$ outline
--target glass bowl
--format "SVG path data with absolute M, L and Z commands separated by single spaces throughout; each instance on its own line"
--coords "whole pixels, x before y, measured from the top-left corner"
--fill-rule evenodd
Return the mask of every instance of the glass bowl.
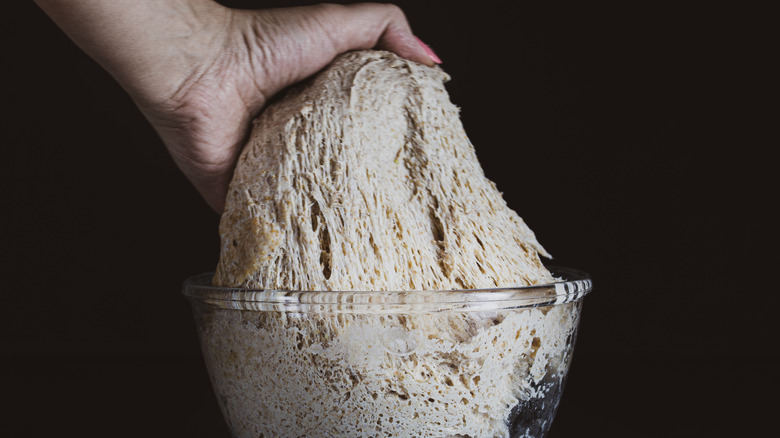
M 581 300 L 593 287 L 586 273 L 566 268 L 550 268 L 560 282 L 538 286 L 473 290 L 384 292 L 285 291 L 211 287 L 211 273 L 187 278 L 182 291 L 192 305 L 205 361 L 221 411 L 235 438 L 326 437 L 543 437 L 552 423 L 570 363 L 581 311 Z

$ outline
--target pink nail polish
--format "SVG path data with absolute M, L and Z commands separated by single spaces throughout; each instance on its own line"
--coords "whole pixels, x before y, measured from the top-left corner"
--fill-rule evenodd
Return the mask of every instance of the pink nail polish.
M 440 58 L 435 54 L 431 48 L 417 37 L 415 35 L 415 38 L 420 45 L 432 61 L 437 64 L 441 64 L 442 62 Z

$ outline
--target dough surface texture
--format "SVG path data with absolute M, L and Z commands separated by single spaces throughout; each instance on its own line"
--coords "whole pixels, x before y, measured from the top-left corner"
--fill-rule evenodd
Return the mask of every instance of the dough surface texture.
M 221 254 L 214 280 L 215 285 L 288 290 L 439 290 L 508 287 L 550 283 L 554 280 L 537 255 L 548 255 L 520 217 L 507 206 L 496 186 L 485 176 L 459 118 L 458 108 L 450 102 L 444 83 L 449 77 L 441 70 L 404 60 L 388 52 L 364 51 L 341 55 L 325 70 L 266 109 L 256 121 L 250 139 L 238 163 L 220 225 Z
M 203 306 L 200 316 L 202 348 L 214 387 L 233 435 L 240 438 L 275 437 L 372 437 L 507 438 L 519 407 L 554 404 L 568 366 L 570 347 L 579 317 L 579 303 L 520 309 L 511 306 L 462 310 L 458 303 L 431 310 L 428 302 L 396 307 L 380 304 L 362 305 L 337 300 L 356 291 L 408 291 L 412 301 L 430 291 L 515 287 L 556 282 L 538 257 L 547 254 L 521 218 L 507 206 L 496 186 L 486 178 L 443 83 L 449 78 L 440 68 L 430 68 L 378 50 L 345 53 L 324 70 L 268 107 L 254 123 L 253 132 L 237 165 L 220 226 L 221 255 L 213 281 L 214 285 L 257 289 L 291 298 L 313 295 L 294 291 L 331 291 L 294 306 L 254 302 L 244 309 Z M 511 436 L 534 436 L 540 433 L 515 428 Z

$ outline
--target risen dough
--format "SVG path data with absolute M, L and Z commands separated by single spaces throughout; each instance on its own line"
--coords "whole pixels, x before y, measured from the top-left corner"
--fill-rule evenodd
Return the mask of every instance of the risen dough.
M 439 69 L 407 61 L 387 52 L 363 51 L 342 55 L 309 83 L 293 91 L 270 107 L 256 120 L 251 137 L 237 165 L 220 227 L 221 255 L 214 281 L 217 285 L 290 290 L 435 290 L 502 287 L 549 283 L 553 280 L 536 253 L 547 254 L 520 217 L 507 206 L 496 186 L 486 178 L 444 85 L 447 75 Z
M 214 284 L 269 290 L 316 291 L 412 291 L 508 287 L 552 283 L 554 279 L 537 256 L 546 253 L 524 222 L 506 204 L 493 183 L 486 179 L 443 84 L 448 77 L 440 70 L 407 61 L 387 52 L 363 51 L 342 55 L 321 73 L 268 107 L 256 123 L 236 170 L 221 223 L 221 253 Z M 382 308 L 329 308 L 327 312 L 214 310 L 203 315 L 202 339 L 207 364 L 230 426 L 237 437 L 508 437 L 512 407 L 531 399 L 545 400 L 547 389 L 559 385 L 568 363 L 568 349 L 580 308 L 574 303 L 562 306 L 487 312 L 396 312 Z

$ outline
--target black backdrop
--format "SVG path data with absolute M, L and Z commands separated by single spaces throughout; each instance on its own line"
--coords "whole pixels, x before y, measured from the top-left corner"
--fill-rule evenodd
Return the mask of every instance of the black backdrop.
M 485 170 L 555 258 L 554 263 L 591 272 L 596 288 L 587 299 L 573 366 L 551 436 L 656 437 L 752 436 L 770 410 L 758 400 L 774 389 L 776 352 L 771 317 L 777 309 L 764 206 L 778 202 L 769 159 L 760 153 L 773 145 L 760 133 L 770 122 L 770 114 L 751 111 L 766 98 L 758 80 L 770 55 L 755 47 L 769 32 L 759 24 L 760 12 L 623 6 L 541 10 L 514 2 L 400 2 L 417 34 L 434 48 L 453 80 L 447 85 Z M 62 34 L 32 2 L 12 2 L 2 15 L 4 119 L 2 133 L 2 301 L 0 369 L 5 380 L 1 397 L 12 404 L 0 416 L 5 436 L 159 436 L 228 437 L 203 367 L 188 304 L 180 295 L 180 283 L 188 275 L 213 270 L 218 254 L 217 218 L 174 166 L 159 139 L 118 85 Z M 245 8 L 305 2 L 224 2 Z

